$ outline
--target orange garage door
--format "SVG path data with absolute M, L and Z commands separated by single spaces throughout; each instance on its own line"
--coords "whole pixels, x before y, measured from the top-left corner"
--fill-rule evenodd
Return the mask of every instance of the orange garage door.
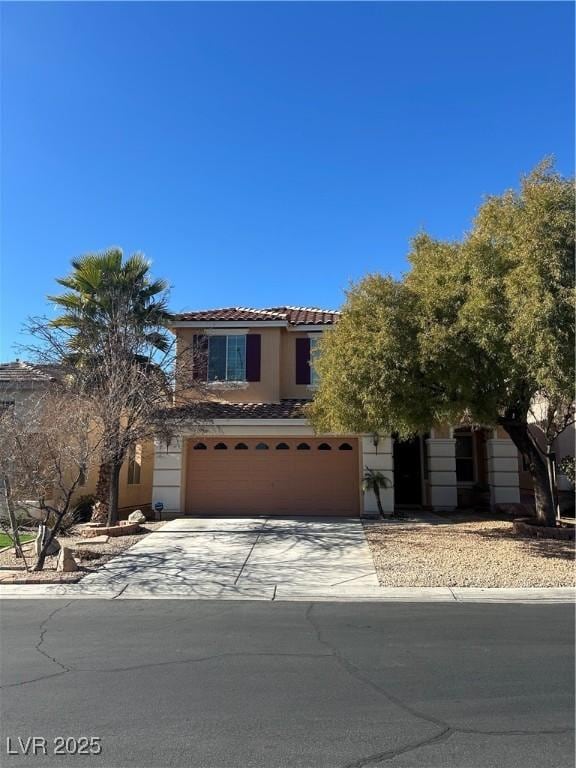
M 351 438 L 329 439 L 307 438 L 201 438 L 188 441 L 187 452 L 186 513 L 192 515 L 215 514 L 249 516 L 254 515 L 358 515 L 360 506 L 358 440 Z

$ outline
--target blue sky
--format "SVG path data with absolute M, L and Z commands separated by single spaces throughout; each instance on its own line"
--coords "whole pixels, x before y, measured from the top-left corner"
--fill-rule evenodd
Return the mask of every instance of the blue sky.
M 142 251 L 153 261 L 153 272 L 171 281 L 173 310 L 234 305 L 341 305 L 345 286 L 370 271 L 402 273 L 410 237 L 423 227 L 438 237 L 459 237 L 467 227 L 482 196 L 511 186 L 546 154 L 555 154 L 559 170 L 570 175 L 573 167 L 573 5 L 568 3 L 432 3 L 234 3 L 10 3 L 2 5 L 1 359 L 11 359 L 25 316 L 54 311 L 44 300 L 74 256 L 118 244 L 125 252 Z

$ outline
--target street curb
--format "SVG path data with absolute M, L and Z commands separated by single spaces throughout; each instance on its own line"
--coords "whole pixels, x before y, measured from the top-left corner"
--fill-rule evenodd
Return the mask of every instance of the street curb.
M 273 602 L 295 601 L 366 602 L 469 603 L 516 603 L 535 604 L 574 603 L 576 599 L 576 588 L 570 587 L 532 588 L 483 588 L 465 587 L 390 588 L 380 587 L 321 587 L 304 589 L 272 584 L 253 590 L 229 587 L 212 590 L 200 587 L 198 593 L 189 589 L 176 591 L 139 588 L 135 586 L 108 588 L 83 587 L 80 583 L 67 585 L 0 585 L 0 599 L 77 599 L 132 600 L 153 599 L 228 600 L 253 600 Z

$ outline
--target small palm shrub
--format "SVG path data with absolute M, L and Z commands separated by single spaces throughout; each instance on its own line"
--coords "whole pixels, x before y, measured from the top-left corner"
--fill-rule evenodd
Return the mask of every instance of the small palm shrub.
M 373 492 L 376 498 L 377 505 L 380 516 L 384 518 L 384 511 L 382 506 L 380 493 L 381 489 L 384 489 L 392 487 L 392 483 L 390 479 L 384 475 L 381 471 L 372 469 L 365 468 L 362 487 L 364 492 Z

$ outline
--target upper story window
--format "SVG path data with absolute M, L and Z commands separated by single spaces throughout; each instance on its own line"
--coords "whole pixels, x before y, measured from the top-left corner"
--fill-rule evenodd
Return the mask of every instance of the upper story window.
M 246 381 L 246 335 L 217 335 L 208 337 L 208 381 L 214 382 L 219 381 Z
M 193 365 L 192 379 L 215 384 L 230 382 L 238 383 L 257 382 L 261 381 L 261 334 L 243 331 L 239 333 L 194 334 L 192 339 Z

